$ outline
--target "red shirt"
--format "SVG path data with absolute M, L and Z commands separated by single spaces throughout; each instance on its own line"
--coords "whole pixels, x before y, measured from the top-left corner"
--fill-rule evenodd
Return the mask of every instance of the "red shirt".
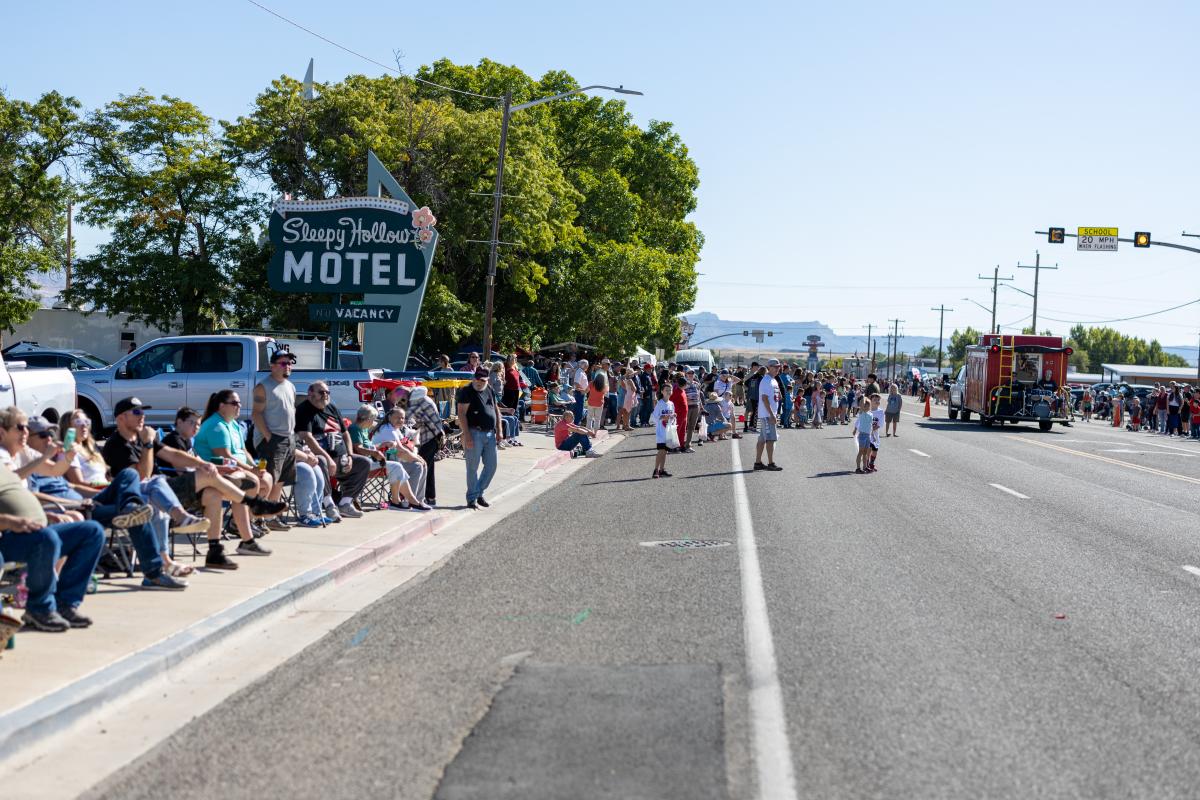
M 676 385 L 673 390 L 670 399 L 675 408 L 677 416 L 686 419 L 688 406 L 685 394 L 681 386 Z
M 504 385 L 505 391 L 519 391 L 520 387 L 520 377 L 515 367 L 506 370 L 505 373 Z
M 1200 425 L 1200 398 L 1195 397 L 1191 400 L 1190 405 L 1193 424 Z
M 554 427 L 554 439 L 556 448 L 562 445 L 571 434 L 566 421 L 561 419 Z

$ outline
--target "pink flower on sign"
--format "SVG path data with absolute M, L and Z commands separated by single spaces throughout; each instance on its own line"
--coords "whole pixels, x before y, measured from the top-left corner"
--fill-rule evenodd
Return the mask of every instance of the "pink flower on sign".
M 430 228 L 436 224 L 436 219 L 431 211 L 428 207 L 422 207 L 412 213 L 411 221 L 414 228 Z
M 418 233 L 419 240 L 423 243 L 428 243 L 433 239 L 433 234 L 431 230 L 427 229 L 421 229 Z

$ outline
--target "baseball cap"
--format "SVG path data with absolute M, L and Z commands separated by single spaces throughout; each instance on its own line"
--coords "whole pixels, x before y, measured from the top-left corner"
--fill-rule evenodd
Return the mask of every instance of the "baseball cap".
M 279 349 L 272 354 L 270 361 L 273 364 L 285 357 L 291 361 L 294 364 L 297 360 L 294 354 L 287 350 Z
M 118 416 L 126 412 L 136 408 L 141 408 L 148 409 L 152 407 L 144 405 L 140 399 L 136 397 L 128 397 L 122 399 L 117 402 L 114 408 L 114 415 Z
M 55 426 L 50 423 L 43 417 L 39 415 L 35 415 L 28 418 L 28 430 L 30 434 L 36 434 L 48 431 L 54 432 Z
M 772 358 L 768 360 L 767 365 L 769 367 L 780 366 L 781 362 L 777 359 Z
M 727 368 L 723 368 L 719 371 L 721 375 L 726 375 L 730 374 L 730 370 Z
M 473 374 L 475 379 L 486 379 L 489 375 L 488 371 L 485 367 L 481 366 L 475 369 Z

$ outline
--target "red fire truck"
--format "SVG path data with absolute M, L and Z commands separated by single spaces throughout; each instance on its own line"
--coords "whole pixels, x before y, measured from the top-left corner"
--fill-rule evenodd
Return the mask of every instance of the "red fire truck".
M 1061 337 L 1046 336 L 983 334 L 979 344 L 966 347 L 966 361 L 951 388 L 948 409 L 950 419 L 971 420 L 973 413 L 985 425 L 1026 422 L 1037 422 L 1042 431 L 1049 431 L 1053 424 L 1069 424 L 1069 394 L 1064 397 L 1061 389 L 1065 383 L 1071 348 L 1064 345 Z

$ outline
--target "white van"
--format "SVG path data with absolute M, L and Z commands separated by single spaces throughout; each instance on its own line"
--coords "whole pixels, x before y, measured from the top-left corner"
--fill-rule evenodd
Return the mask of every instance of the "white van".
M 678 351 L 672 360 L 681 366 L 690 366 L 694 368 L 703 367 L 707 372 L 711 372 L 715 366 L 715 361 L 710 350 L 704 349 L 689 349 Z

